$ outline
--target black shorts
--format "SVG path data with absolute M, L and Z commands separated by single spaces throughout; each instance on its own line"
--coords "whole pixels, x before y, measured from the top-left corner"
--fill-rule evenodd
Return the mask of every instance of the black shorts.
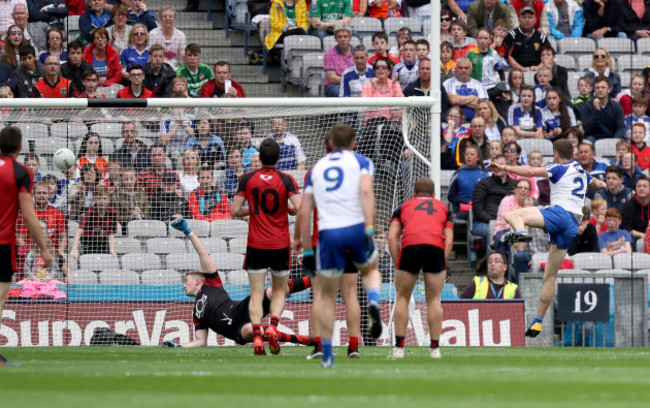
M 251 323 L 249 311 L 250 295 L 237 304 L 233 311 L 231 316 L 232 320 L 232 326 L 237 331 L 229 336 L 224 333 L 219 333 L 226 337 L 232 339 L 238 344 L 243 345 L 248 343 L 249 341 L 245 340 L 242 335 L 242 329 L 246 324 Z M 265 295 L 263 301 L 263 316 L 270 314 L 270 299 Z
M 259 249 L 247 246 L 247 250 L 243 268 L 249 271 L 256 270 L 269 269 L 273 271 L 286 271 L 290 270 L 290 248 L 288 247 L 281 249 L 270 250 L 264 249 Z
M 438 247 L 430 245 L 414 245 L 402 248 L 398 264 L 399 265 L 398 269 L 406 271 L 414 274 L 418 274 L 421 272 L 438 273 L 444 271 L 446 268 L 444 254 L 444 250 Z
M 17 268 L 16 263 L 16 249 L 15 245 L 11 244 L 5 245 L 0 245 L 0 282 L 7 283 L 12 282 L 12 277 Z
M 347 253 L 345 259 L 345 266 L 343 272 L 344 274 L 348 274 L 359 273 L 358 269 L 354 263 L 351 256 Z M 313 249 L 314 253 L 316 253 L 318 248 L 314 247 Z

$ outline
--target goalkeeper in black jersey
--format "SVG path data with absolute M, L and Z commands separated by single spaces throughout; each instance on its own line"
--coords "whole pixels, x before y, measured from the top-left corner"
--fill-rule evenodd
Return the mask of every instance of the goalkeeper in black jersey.
M 172 227 L 185 233 L 192 243 L 199 256 L 202 272 L 197 271 L 188 273 L 185 280 L 184 288 L 186 295 L 196 298 L 193 310 L 193 319 L 195 327 L 195 340 L 182 344 L 176 344 L 170 341 L 166 341 L 162 344 L 169 347 L 202 347 L 207 345 L 208 328 L 239 344 L 245 344 L 253 340 L 253 330 L 248 307 L 250 296 L 240 301 L 232 300 L 223 286 L 218 272 L 213 262 L 199 238 L 193 233 L 184 219 L 179 218 L 171 223 Z M 281 342 L 288 342 L 306 345 L 313 345 L 311 336 L 291 335 L 277 331 L 278 337 Z M 310 287 L 310 280 L 306 277 L 288 281 L 287 294 L 301 291 Z M 272 289 L 268 287 L 263 304 L 263 312 L 265 316 L 269 313 L 271 294 Z

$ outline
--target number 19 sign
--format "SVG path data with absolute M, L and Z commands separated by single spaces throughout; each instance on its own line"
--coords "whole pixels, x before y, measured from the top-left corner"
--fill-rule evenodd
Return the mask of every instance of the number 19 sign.
M 558 308 L 557 319 L 563 322 L 576 321 L 605 322 L 609 321 L 609 304 L 610 298 L 609 294 L 610 284 L 560 284 L 558 287 Z

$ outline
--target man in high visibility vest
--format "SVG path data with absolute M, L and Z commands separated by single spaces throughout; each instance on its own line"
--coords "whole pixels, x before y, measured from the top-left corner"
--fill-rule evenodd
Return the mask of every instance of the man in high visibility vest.
M 482 276 L 476 276 L 463 292 L 460 298 L 467 299 L 513 299 L 522 298 L 521 294 L 517 285 L 506 280 L 505 275 L 508 269 L 507 257 L 503 253 L 497 252 L 492 252 L 488 259 L 488 273 L 486 277 Z

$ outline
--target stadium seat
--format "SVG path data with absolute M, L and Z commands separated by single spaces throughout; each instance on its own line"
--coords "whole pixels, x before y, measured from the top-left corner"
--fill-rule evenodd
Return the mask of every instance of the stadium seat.
M 421 24 L 419 18 L 415 17 L 416 18 L 395 17 L 397 18 L 388 18 L 384 20 L 384 28 L 386 33 L 390 37 L 400 29 L 403 27 L 407 27 L 411 30 L 413 34 L 421 34 L 422 32 Z
M 613 37 L 609 38 L 605 37 L 598 40 L 598 47 L 607 50 L 612 58 L 617 58 L 623 55 L 630 55 L 635 54 L 635 47 L 634 43 L 631 39 L 627 38 L 621 38 Z
M 524 72 L 524 84 L 528 85 L 533 86 L 535 85 L 535 81 L 536 71 L 526 71 L 528 72 Z
M 372 36 L 376 32 L 383 30 L 382 22 L 378 19 L 370 17 L 356 17 L 351 19 L 351 26 L 352 30 L 358 37 L 362 38 L 368 36 Z
M 133 220 L 128 223 L 127 228 L 128 234 L 127 232 L 128 237 L 135 238 L 144 238 L 167 237 L 167 225 L 163 221 L 151 220 Z
M 323 53 L 337 45 L 336 43 L 335 36 L 331 35 L 324 38 L 323 39 Z M 351 48 L 354 49 L 354 47 L 362 43 L 361 42 L 357 37 L 352 37 L 350 44 Z M 303 60 L 304 62 L 304 57 Z
M 581 71 L 579 72 L 568 72 L 568 84 L 567 84 L 569 92 L 572 98 L 576 98 L 579 94 L 579 91 L 577 87 L 579 79 L 579 78 L 583 76 L 585 74 Z
M 292 176 L 296 181 L 300 189 L 304 188 L 304 184 L 305 176 L 307 171 L 305 170 L 288 170 L 290 171 L 286 171 L 286 173 Z
M 374 49 L 374 47 L 372 43 L 372 38 L 370 37 L 365 37 L 362 39 L 362 43 L 368 52 L 368 55 L 369 57 L 375 55 L 376 53 Z
M 201 241 L 208 253 L 219 252 L 227 252 L 228 248 L 228 243 L 224 240 L 220 238 L 202 238 Z M 194 248 L 191 241 L 187 240 L 187 252 L 191 254 L 195 252 Z
M 521 138 L 518 143 L 524 151 L 528 154 L 534 150 L 539 150 L 543 156 L 553 156 L 553 144 L 550 140 L 542 139 L 525 138 Z
M 644 239 L 638 239 L 636 243 L 636 245 L 635 252 L 642 253 L 644 252 L 645 248 Z
M 108 98 L 116 98 L 119 91 L 120 90 L 124 88 L 124 86 L 119 84 L 113 84 L 113 85 L 106 87 L 99 87 L 100 92 L 104 93 L 107 99 Z
M 301 84 L 301 88 L 304 96 L 311 97 L 323 96 L 323 86 L 325 77 L 325 73 L 323 67 L 324 53 L 320 52 L 321 53 L 311 53 L 303 55 L 303 66 Z
M 165 285 L 182 284 L 182 275 L 175 270 L 165 269 L 155 269 L 153 270 L 147 270 L 142 273 L 142 283 L 149 285 Z
M 650 55 L 622 55 L 617 58 L 617 72 L 621 73 L 624 72 L 630 72 L 634 73 L 643 71 L 646 67 L 650 66 Z M 630 82 L 622 82 L 622 87 L 627 87 Z
M 113 153 L 115 149 L 112 140 L 101 136 L 100 141 L 102 148 L 102 156 L 109 156 Z M 75 152 L 79 151 L 84 138 L 79 138 L 75 140 L 74 145 Z
M 422 24 L 422 35 L 425 36 L 425 37 L 430 35 L 431 29 L 431 18 L 424 20 Z
M 547 260 L 548 256 L 548 252 L 543 252 L 539 253 L 534 253 L 531 259 L 531 263 L 530 272 L 535 273 L 541 272 L 542 273 L 545 271 L 541 270 L 541 263 L 545 263 Z
M 53 123 L 50 129 L 52 137 L 57 137 L 71 140 L 85 136 L 88 132 L 88 128 L 85 124 L 72 122 L 56 122 L 58 123 Z
M 122 127 L 121 123 L 113 122 L 107 122 L 105 123 L 95 123 L 90 126 L 90 131 L 99 134 L 103 138 L 113 138 L 111 139 L 121 138 L 121 127 Z
M 602 253 L 592 252 L 586 253 L 579 253 L 573 256 L 573 261 L 575 268 L 588 270 L 593 271 L 601 269 L 607 269 L 611 268 L 612 262 L 612 258 L 608 255 Z
M 321 40 L 317 37 L 308 35 L 296 35 L 285 38 L 282 58 L 283 62 L 282 66 L 283 70 L 283 78 L 290 83 L 299 83 L 302 64 L 302 56 L 309 53 L 316 52 L 322 52 Z
M 187 251 L 186 243 L 182 239 L 172 238 L 151 238 L 146 241 L 147 252 L 156 254 L 161 255 L 165 255 L 173 253 L 186 253 Z
M 602 269 L 596 271 L 595 276 L 596 274 L 594 283 L 606 283 L 612 285 L 614 284 L 614 277 L 602 278 L 597 275 L 612 275 L 631 276 L 632 272 L 628 270 L 618 269 Z
M 70 31 L 78 31 L 80 30 L 79 23 L 80 15 L 67 15 L 66 18 L 62 19 L 64 21 L 65 27 L 65 31 L 63 31 L 69 34 L 67 35 L 70 35 Z M 68 38 L 74 38 L 74 36 L 72 36 Z
M 614 157 L 616 153 L 616 143 L 621 139 L 613 138 L 606 138 L 604 139 L 600 139 L 595 142 L 594 148 L 597 155 L 606 156 L 604 155 L 608 154 L 612 157 Z
M 550 36 L 545 37 L 547 38 L 551 46 L 556 52 L 557 53 L 558 48 L 558 44 L 557 40 L 554 37 Z
M 631 81 L 632 76 L 633 72 L 631 71 L 623 71 L 619 72 L 617 71 L 621 80 L 622 87 L 623 89 L 628 88 Z M 639 72 L 641 71 L 636 71 Z
M 141 252 L 141 245 L 139 240 L 132 238 L 115 238 L 115 252 L 120 255 L 131 253 L 136 253 Z
M 73 238 L 75 234 L 79 227 L 79 223 L 75 221 L 69 220 L 68 223 L 68 236 L 69 238 Z
M 247 238 L 240 237 L 238 238 L 233 238 L 228 241 L 229 252 L 235 253 L 244 254 L 246 253 L 247 245 Z
M 589 57 L 592 58 L 591 54 L 596 48 L 594 40 L 588 38 L 582 37 L 567 37 L 560 40 L 558 45 L 560 53 L 564 54 L 573 55 L 583 55 L 589 53 Z
M 235 237 L 248 237 L 248 222 L 238 219 L 234 219 L 230 220 L 218 220 L 210 222 L 211 237 L 224 237 L 228 238 Z
M 571 55 L 565 54 L 556 54 L 555 61 L 556 64 L 565 68 L 569 71 L 575 71 L 577 70 L 577 66 L 575 58 Z
M 591 67 L 593 60 L 593 58 L 591 54 L 587 55 L 581 55 L 577 56 L 577 65 L 578 71 L 582 73 L 584 76 L 584 71 L 585 71 Z
M 194 233 L 199 237 L 208 237 L 209 235 L 210 226 L 208 221 L 201 220 L 187 219 L 187 223 Z M 173 227 L 169 226 L 169 237 L 185 237 L 184 233 L 173 228 Z
M 637 41 L 636 46 L 637 50 L 637 54 L 642 55 L 650 55 L 650 38 L 639 38 Z
M 39 137 L 34 140 L 34 151 L 37 155 L 41 156 L 45 155 L 47 156 L 51 156 L 59 149 L 63 147 L 67 146 L 67 142 L 65 138 L 51 137 Z
M 49 137 L 48 128 L 47 126 L 41 123 L 30 123 L 18 122 L 13 125 L 17 127 L 21 130 L 24 139 L 31 140 L 38 140 L 43 139 Z M 29 148 L 29 144 L 23 140 L 23 148 L 22 152 L 27 152 L 26 147 Z
M 222 252 L 218 253 L 213 253 L 209 255 L 213 260 L 218 270 L 234 270 L 241 269 L 243 266 L 245 256 L 241 254 L 229 252 L 225 253 Z
M 140 276 L 136 272 L 129 270 L 105 270 L 100 272 L 99 277 L 99 283 L 102 284 L 125 285 L 140 285 Z
M 249 283 L 247 272 L 244 270 L 238 269 L 227 272 L 227 276 L 228 284 L 233 285 L 248 285 Z
M 641 253 L 635 252 L 637 253 L 624 253 L 616 254 L 613 258 L 613 262 L 614 268 L 619 269 L 637 270 L 644 269 L 650 269 L 650 254 Z
M 119 259 L 109 254 L 85 254 L 80 256 L 79 261 L 79 268 L 87 270 L 98 271 L 110 269 L 121 269 Z
M 161 268 L 161 261 L 159 256 L 155 254 L 149 253 L 130 253 L 122 256 L 122 265 L 123 269 L 128 270 L 140 271 L 150 269 L 157 269 Z
M 166 263 L 167 268 L 182 271 L 201 270 L 199 256 L 195 253 L 184 254 L 172 253 L 167 256 Z
M 80 269 L 71 272 L 71 277 L 70 279 L 72 284 L 90 284 L 94 285 L 98 284 L 98 277 L 96 273 L 91 270 Z

